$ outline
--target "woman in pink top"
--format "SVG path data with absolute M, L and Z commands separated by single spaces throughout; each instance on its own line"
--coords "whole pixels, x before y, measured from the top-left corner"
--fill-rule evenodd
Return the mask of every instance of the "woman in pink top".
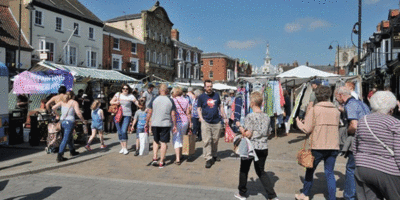
M 180 156 L 181 158 L 182 153 L 183 139 L 183 135 L 187 134 L 187 131 L 190 124 L 190 120 L 188 119 L 191 119 L 190 112 L 190 105 L 188 100 L 182 96 L 183 93 L 181 88 L 177 87 L 173 90 L 174 97 L 173 100 L 176 108 L 177 118 L 177 131 L 173 133 L 173 143 L 176 155 L 176 159 L 175 164 L 180 165 L 181 163 Z

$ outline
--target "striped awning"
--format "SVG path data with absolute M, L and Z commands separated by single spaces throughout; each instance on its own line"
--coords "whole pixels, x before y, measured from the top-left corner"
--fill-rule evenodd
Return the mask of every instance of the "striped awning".
M 98 69 L 79 67 L 64 65 L 56 64 L 45 61 L 41 61 L 34 67 L 29 71 L 37 71 L 50 70 L 59 69 L 67 71 L 71 73 L 74 77 L 87 78 L 93 79 L 102 80 L 121 82 L 138 82 L 138 80 L 134 78 L 125 75 L 117 71 L 113 70 L 108 70 Z

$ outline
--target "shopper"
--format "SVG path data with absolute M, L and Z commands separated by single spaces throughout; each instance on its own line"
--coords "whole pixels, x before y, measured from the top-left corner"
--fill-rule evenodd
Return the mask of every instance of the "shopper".
M 190 124 L 190 120 L 188 119 L 191 119 L 190 110 L 189 100 L 182 96 L 183 94 L 182 90 L 180 87 L 176 87 L 175 89 L 174 87 L 174 95 L 177 95 L 173 99 L 175 105 L 176 111 L 176 118 L 177 128 L 176 132 L 173 132 L 173 142 L 176 155 L 176 157 L 175 164 L 180 165 L 181 163 L 181 159 L 183 143 L 183 135 L 186 135 L 187 133 L 188 128 Z
M 258 92 L 252 92 L 250 98 L 250 106 L 254 112 L 247 115 L 245 119 L 245 123 L 244 127 L 239 126 L 239 130 L 244 137 L 251 138 L 250 142 L 255 151 L 257 159 L 254 157 L 244 158 L 243 156 L 240 161 L 239 184 L 238 188 L 240 192 L 234 196 L 240 200 L 246 199 L 247 187 L 246 188 L 247 183 L 248 173 L 250 169 L 251 164 L 254 160 L 254 168 L 268 196 L 268 199 L 277 199 L 277 196 L 274 190 L 272 182 L 268 175 L 265 171 L 265 164 L 268 154 L 268 136 L 270 133 L 269 127 L 270 123 L 270 119 L 268 115 L 262 112 L 261 107 L 263 100 L 263 96 Z
M 220 112 L 224 120 L 225 124 L 227 124 L 227 118 L 224 111 L 219 94 L 214 92 L 212 88 L 213 84 L 211 80 L 205 80 L 204 85 L 205 93 L 199 96 L 198 101 L 198 112 L 201 125 L 202 136 L 204 141 L 204 146 L 203 151 L 206 162 L 205 168 L 209 168 L 217 161 L 221 161 L 217 154 L 218 146 L 218 142 L 220 134 L 221 128 L 221 119 Z
M 146 104 L 146 108 L 148 107 L 154 96 L 153 93 L 154 85 L 150 83 L 149 84 L 147 89 L 141 96 L 145 98 Z
M 148 114 L 146 124 L 149 128 L 150 118 L 151 120 L 151 127 L 154 138 L 153 147 L 153 155 L 152 166 L 159 166 L 159 168 L 163 168 L 165 165 L 165 157 L 167 149 L 167 144 L 170 140 L 170 132 L 172 126 L 172 132 L 177 132 L 176 115 L 176 108 L 174 103 L 172 99 L 167 96 L 168 92 L 167 85 L 161 84 L 159 89 L 160 95 L 153 99 L 150 103 L 148 109 Z M 157 162 L 157 154 L 160 145 L 161 147 L 161 156 L 159 162 Z
M 340 112 L 333 103 L 329 102 L 329 99 L 332 93 L 330 87 L 326 86 L 321 86 L 315 89 L 315 93 L 318 103 L 309 109 L 306 115 L 304 124 L 299 118 L 296 118 L 297 126 L 305 133 L 309 135 L 311 144 L 312 154 L 314 157 L 313 168 L 307 168 L 302 192 L 301 194 L 296 194 L 295 198 L 299 200 L 308 200 L 313 183 L 313 175 L 320 161 L 324 160 L 324 167 L 328 190 L 328 200 L 336 200 L 336 181 L 334 175 L 334 171 L 335 162 L 339 152 L 339 126 Z
M 70 155 L 73 156 L 77 155 L 80 153 L 75 151 L 73 140 L 73 132 L 75 125 L 75 114 L 81 119 L 85 126 L 88 123 L 84 119 L 79 108 L 79 107 L 78 103 L 74 100 L 74 96 L 75 96 L 73 91 L 68 91 L 63 97 L 62 101 L 61 101 L 52 107 L 52 110 L 55 111 L 60 107 L 61 107 L 61 118 L 60 116 L 61 125 L 64 131 L 64 134 L 63 139 L 60 145 L 59 150 L 56 161 L 59 162 L 65 161 L 68 159 L 63 157 L 66 145 L 68 145 L 70 151 Z
M 365 116 L 359 119 L 358 127 L 355 136 L 353 151 L 356 168 L 355 172 L 356 184 L 357 200 L 377 199 L 396 200 L 400 200 L 400 153 L 400 121 L 392 116 L 394 110 L 396 106 L 396 98 L 393 93 L 386 91 L 377 91 L 370 99 L 372 114 Z M 383 145 L 387 145 L 386 149 Z
M 351 92 L 352 98 L 353 96 L 356 100 L 360 100 L 360 99 L 359 95 L 355 92 L 355 83 L 351 81 L 347 81 L 345 84 L 345 87 L 351 91 Z
M 347 88 L 343 86 L 338 88 L 335 92 L 336 99 L 339 103 L 344 105 L 344 113 L 346 117 L 344 122 L 347 129 L 347 135 L 342 149 L 341 150 L 348 159 L 346 166 L 345 183 L 344 191 L 343 193 L 345 200 L 352 200 L 356 199 L 356 191 L 355 187 L 356 185 L 354 176 L 355 166 L 355 162 L 353 154 L 352 149 L 354 134 L 356 133 L 358 122 L 364 115 L 369 115 L 370 111 L 367 105 L 361 101 L 356 99 L 351 96 L 351 91 Z
M 194 91 L 195 96 L 193 102 L 192 110 L 191 114 L 192 118 L 191 129 L 192 127 L 192 133 L 197 136 L 197 137 L 196 141 L 198 142 L 202 141 L 201 126 L 201 122 L 199 121 L 199 117 L 197 109 L 198 107 L 198 98 L 202 93 L 202 91 L 198 89 Z
M 141 133 L 145 133 L 145 129 L 147 114 L 145 111 L 146 107 L 145 106 L 145 100 L 146 99 L 142 98 L 140 99 L 139 100 L 139 110 L 136 111 L 134 117 L 134 121 L 133 119 L 132 126 L 133 126 L 132 130 L 135 130 L 134 126 L 137 122 L 136 133 L 136 150 L 134 156 L 139 156 L 140 142 L 139 134 Z
M 120 122 L 116 122 L 114 116 L 114 121 L 117 128 L 118 133 L 118 137 L 121 145 L 121 149 L 119 153 L 126 155 L 130 152 L 127 149 L 127 140 L 128 142 L 127 130 L 130 123 L 131 118 L 132 114 L 131 107 L 131 103 L 136 103 L 134 104 L 138 105 L 138 102 L 135 97 L 131 94 L 132 90 L 130 86 L 126 84 L 122 84 L 121 91 L 116 93 L 113 98 L 110 102 L 110 104 L 114 105 L 116 104 L 122 106 L 123 116 Z
M 92 111 L 91 116 L 92 120 L 91 127 L 92 133 L 85 147 L 89 152 L 91 150 L 91 146 L 90 148 L 91 143 L 95 137 L 97 132 L 99 134 L 100 140 L 101 145 L 100 148 L 106 148 L 106 146 L 104 143 L 103 133 L 104 127 L 104 113 L 102 109 L 100 108 L 101 104 L 100 100 L 94 100 L 94 101 L 91 107 Z
M 64 97 L 65 93 L 66 95 L 67 89 L 65 86 L 60 86 L 59 90 L 58 91 L 58 95 L 54 96 L 50 99 L 47 101 L 46 106 L 46 110 L 50 112 L 53 105 L 57 104 L 62 101 L 63 101 Z M 57 117 L 59 117 L 58 114 Z

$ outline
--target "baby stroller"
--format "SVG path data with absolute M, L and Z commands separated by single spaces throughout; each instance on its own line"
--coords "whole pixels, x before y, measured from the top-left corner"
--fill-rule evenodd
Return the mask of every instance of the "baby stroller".
M 52 121 L 48 123 L 48 135 L 46 140 L 47 146 L 45 149 L 45 151 L 49 154 L 53 153 L 57 153 L 63 137 L 62 135 L 61 126 L 61 122 L 57 122 L 54 120 L 52 120 Z

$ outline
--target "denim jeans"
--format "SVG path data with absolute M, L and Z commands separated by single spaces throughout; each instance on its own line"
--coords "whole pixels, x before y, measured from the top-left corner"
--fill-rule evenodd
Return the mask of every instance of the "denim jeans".
M 192 117 L 192 121 L 193 125 L 192 129 L 192 133 L 197 136 L 199 140 L 202 140 L 201 129 L 201 124 L 199 120 L 199 118 L 196 118 Z
M 123 116 L 123 117 L 120 123 L 117 123 L 115 120 L 115 116 L 114 118 L 114 122 L 115 122 L 118 134 L 119 141 L 126 141 L 128 140 L 127 131 L 129 124 L 130 124 L 131 116 Z
M 302 193 L 307 196 L 309 196 L 310 192 L 313 182 L 313 177 L 315 170 L 317 167 L 320 161 L 324 160 L 324 166 L 325 176 L 327 181 L 328 191 L 328 199 L 331 200 L 336 200 L 336 181 L 334 177 L 334 168 L 335 162 L 339 152 L 338 150 L 312 150 L 312 155 L 313 155 L 315 159 L 314 158 L 313 168 L 307 168 Z
M 269 199 L 273 199 L 273 198 L 277 197 L 273 187 L 273 184 L 267 173 L 265 171 L 265 164 L 268 154 L 268 149 L 264 149 L 266 150 L 255 150 L 256 153 L 259 160 L 255 162 L 254 158 L 248 159 L 241 159 L 240 164 L 239 184 L 238 189 L 239 189 L 239 193 L 241 196 L 245 196 L 247 192 L 247 186 L 246 188 L 247 183 L 248 173 L 250 169 L 251 164 L 254 161 L 254 167 L 257 175 L 259 178 L 264 188 L 267 193 Z
M 64 154 L 65 149 L 66 145 L 68 145 L 70 152 L 76 150 L 74 149 L 73 138 L 73 131 L 75 124 L 75 122 L 73 121 L 65 120 L 61 122 L 62 129 L 64 130 L 63 140 L 62 141 L 59 148 L 59 154 L 62 155 Z
M 345 177 L 344 190 L 343 195 L 345 200 L 355 200 L 356 198 L 356 190 L 355 175 L 354 177 L 355 171 L 355 161 L 354 156 L 352 152 L 349 152 L 348 156 L 348 160 L 346 166 L 346 172 Z

